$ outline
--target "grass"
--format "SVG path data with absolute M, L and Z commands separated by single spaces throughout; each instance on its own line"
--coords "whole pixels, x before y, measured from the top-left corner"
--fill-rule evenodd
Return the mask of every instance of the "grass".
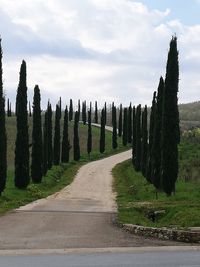
M 168 198 L 164 193 L 159 192 L 157 200 L 155 193 L 155 188 L 145 180 L 141 173 L 135 172 L 135 171 L 130 160 L 129 160 L 116 166 L 113 170 L 113 174 L 115 178 L 115 184 L 114 184 L 117 194 L 118 212 L 119 210 L 118 218 L 121 223 L 129 223 L 139 225 L 158 227 L 176 227 L 181 229 L 183 228 L 200 226 L 200 181 L 196 179 L 186 180 L 180 176 L 176 184 L 176 194 Z M 152 222 L 148 217 L 149 211 L 159 211 L 162 210 L 166 211 L 159 216 L 155 222 Z M 184 160 L 192 158 L 191 152 L 190 154 L 191 158 L 188 155 L 183 156 L 185 149 L 187 154 L 187 144 L 183 144 L 179 147 L 182 149 L 182 156 Z M 194 150 L 199 149 L 196 147 L 191 150 L 195 153 Z M 180 164 L 182 164 L 182 160 L 180 160 Z
M 59 166 L 54 166 L 47 174 L 43 179 L 42 184 L 36 184 L 30 183 L 26 190 L 20 190 L 14 187 L 14 151 L 16 132 L 16 126 L 15 117 L 7 118 L 8 146 L 8 177 L 5 190 L 0 198 L 0 214 L 2 214 L 9 210 L 19 207 L 40 198 L 43 198 L 58 191 L 72 182 L 79 168 L 84 164 L 90 161 L 99 159 L 128 149 L 128 146 L 124 147 L 122 144 L 121 139 L 118 140 L 119 146 L 116 150 L 112 150 L 112 133 L 107 131 L 106 132 L 106 151 L 102 154 L 99 153 L 99 143 L 100 129 L 96 127 L 92 127 L 93 143 L 93 149 L 89 159 L 87 152 L 87 133 L 88 127 L 84 125 L 80 124 L 79 127 L 79 134 L 80 142 L 81 158 L 79 162 L 73 161 L 73 149 L 71 149 L 70 154 L 70 162 L 67 164 L 62 164 Z M 73 123 L 69 123 L 69 129 L 70 143 L 73 144 Z M 29 117 L 29 136 L 31 136 L 32 122 Z M 62 131 L 62 125 L 61 126 L 61 133 Z

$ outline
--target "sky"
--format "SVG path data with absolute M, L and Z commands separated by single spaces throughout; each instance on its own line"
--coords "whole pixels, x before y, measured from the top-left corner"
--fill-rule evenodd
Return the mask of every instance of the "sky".
M 38 84 L 41 90 L 43 108 L 45 108 L 49 98 L 53 106 L 61 96 L 66 105 L 71 97 L 75 102 L 79 99 L 89 101 L 97 101 L 102 105 L 106 100 L 109 104 L 114 101 L 117 105 L 121 103 L 124 105 L 133 104 L 151 105 L 153 92 L 157 89 L 160 76 L 165 77 L 165 70 L 169 45 L 172 35 L 176 34 L 178 40 L 179 60 L 180 66 L 179 103 L 185 103 L 200 100 L 200 0 L 143 0 L 137 1 L 129 0 L 21 0 L 0 0 L 0 34 L 2 39 L 3 57 L 3 79 L 6 96 L 14 103 L 19 79 L 20 66 L 23 59 L 27 62 L 27 80 L 29 101 L 32 101 L 34 85 Z

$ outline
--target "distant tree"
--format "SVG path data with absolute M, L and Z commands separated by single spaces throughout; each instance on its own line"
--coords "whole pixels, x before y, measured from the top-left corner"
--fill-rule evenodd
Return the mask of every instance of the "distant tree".
M 123 138 L 122 142 L 123 140 L 123 145 L 126 146 L 127 144 L 128 139 L 128 135 L 127 130 L 128 130 L 127 126 L 128 128 L 127 121 L 127 108 L 124 108 L 124 112 L 123 123 L 123 134 L 122 138 L 123 136 L 122 140 Z
M 55 121 L 55 125 L 54 140 L 54 148 L 53 152 L 54 150 L 53 159 L 54 165 L 59 165 L 60 163 L 60 109 L 59 105 L 56 105 Z
M 104 108 L 104 118 L 105 116 L 104 120 L 106 126 L 107 123 L 107 105 L 105 101 Z
M 100 153 L 104 153 L 105 149 L 105 112 L 104 107 L 101 112 L 101 122 L 100 137 Z
M 95 114 L 94 121 L 97 125 L 98 123 L 98 112 L 97 101 L 95 101 Z
M 119 115 L 119 121 L 118 126 L 119 124 L 118 129 L 118 136 L 121 137 L 122 135 L 122 104 L 120 104 Z
M 136 150 L 136 115 L 135 106 L 133 106 L 132 122 L 132 128 L 133 126 L 132 133 L 132 160 L 133 166 L 135 166 L 135 162 Z
M 7 102 L 7 117 L 10 117 L 10 102 L 8 97 Z
M 178 175 L 178 144 L 180 141 L 179 116 L 177 100 L 178 89 L 179 77 L 179 67 L 177 45 L 177 38 L 173 36 L 170 45 L 166 69 L 165 86 L 164 90 L 163 103 L 162 127 L 161 152 L 161 172 L 162 176 L 161 179 L 162 183 L 162 187 L 165 193 L 170 196 L 172 192 L 175 192 L 175 185 Z
M 148 142 L 148 138 L 147 121 L 147 106 L 145 106 L 144 111 L 142 113 L 142 145 L 141 150 L 142 148 L 141 157 L 141 168 L 143 176 L 146 177 L 147 162 L 147 158 Z
M 78 124 L 78 113 L 76 110 L 75 114 L 74 127 L 74 138 L 73 142 L 74 148 L 74 159 L 75 161 L 79 161 L 80 159 L 80 150 L 79 139 Z
M 44 115 L 43 133 L 43 176 L 45 176 L 48 170 L 48 111 L 46 111 Z
M 132 109 L 131 102 L 128 109 L 128 118 L 127 129 L 128 139 L 128 143 L 130 143 L 131 145 L 132 141 Z
M 31 110 L 31 104 L 29 100 L 29 117 L 33 116 L 32 115 L 32 110 L 31 112 L 32 108 Z
M 33 108 L 33 120 L 32 139 L 32 154 L 31 173 L 31 177 L 33 182 L 36 183 L 40 183 L 42 180 L 43 173 L 42 164 L 43 159 L 42 155 L 43 151 L 42 138 L 42 131 L 41 114 L 40 99 L 41 101 L 40 94 L 40 90 L 37 84 L 34 89 Z
M 80 111 L 81 113 L 80 108 L 81 108 L 80 105 L 80 98 L 78 101 L 78 121 L 80 121 Z
M 82 104 L 82 120 L 84 125 L 85 125 L 87 120 L 86 111 L 86 102 L 85 100 Z
M 141 169 L 141 105 L 138 105 L 136 111 L 136 147 L 135 164 L 135 169 L 136 171 L 140 171 Z
M 69 113 L 69 121 L 72 121 L 73 119 L 73 102 L 71 98 L 70 100 Z
M 90 104 L 90 108 L 88 112 L 88 131 L 87 146 L 87 152 L 90 158 L 90 154 L 92 150 L 92 134 L 91 119 L 91 111 L 92 113 L 91 106 L 91 102 Z
M 62 102 L 61 97 L 60 97 L 58 105 L 59 105 L 60 116 L 60 120 L 62 116 Z
M 116 149 L 118 145 L 117 142 L 117 125 L 116 110 L 116 105 L 115 107 L 113 103 L 112 112 L 112 122 L 113 126 L 112 139 L 112 148 L 115 149 Z
M 7 139 L 5 121 L 5 99 L 3 89 L 3 79 L 2 58 L 2 54 L 1 37 L 0 40 L 0 195 L 4 190 L 6 185 L 7 173 Z
M 9 115 L 11 118 L 12 116 L 12 105 L 10 101 Z
M 48 169 L 51 169 L 53 162 L 53 146 L 52 141 L 53 137 L 52 130 L 53 132 L 52 125 L 52 108 L 50 103 L 48 100 L 47 113 L 47 143 L 48 141 L 47 145 L 47 149 L 48 153 L 47 154 L 47 163 Z
M 69 162 L 69 154 L 71 146 L 70 146 L 68 130 L 68 110 L 67 105 L 65 109 L 64 122 L 63 133 L 62 144 L 62 148 L 61 159 L 62 163 L 66 163 Z
M 26 62 L 23 60 L 21 65 L 19 83 L 17 93 L 16 103 L 17 111 L 16 109 L 17 123 L 17 133 L 15 145 L 15 185 L 16 187 L 21 189 L 26 188 L 29 183 L 30 179 L 29 172 L 29 145 L 28 124 L 28 120 L 27 115 L 28 117 L 27 108 L 27 96 L 26 73 Z

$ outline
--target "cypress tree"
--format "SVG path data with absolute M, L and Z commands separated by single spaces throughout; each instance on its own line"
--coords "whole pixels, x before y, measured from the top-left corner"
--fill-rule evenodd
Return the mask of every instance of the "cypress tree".
M 72 99 L 70 99 L 70 103 L 69 112 L 69 121 L 72 121 L 73 119 L 73 103 Z
M 32 115 L 31 108 L 31 104 L 29 100 L 29 117 L 33 116 Z
M 95 101 L 95 114 L 94 121 L 97 125 L 98 123 L 98 112 L 97 101 Z
M 132 109 L 131 102 L 128 109 L 128 123 L 127 128 L 128 134 L 127 132 L 128 136 L 128 143 L 130 143 L 131 145 L 132 141 Z
M 1 37 L 0 40 L 0 195 L 4 190 L 6 185 L 7 173 L 7 139 L 5 121 L 5 99 L 3 89 L 3 80 L 2 75 L 3 77 L 2 60 L 2 54 Z
M 11 103 L 10 101 L 9 114 L 10 118 L 12 115 L 12 108 Z
M 105 112 L 104 107 L 101 112 L 101 122 L 100 137 L 100 153 L 104 153 L 105 149 Z
M 128 130 L 127 126 L 128 128 L 127 123 L 127 108 L 124 108 L 124 112 L 123 123 L 123 133 L 122 140 L 123 138 L 122 142 L 123 140 L 123 145 L 126 146 L 127 145 L 128 137 L 127 129 Z
M 52 130 L 53 132 L 52 125 L 52 110 L 50 102 L 48 102 L 47 111 L 47 143 L 48 141 L 47 146 L 47 152 L 48 150 L 47 157 L 47 161 L 48 169 L 51 169 L 53 162 L 53 152 L 52 135 L 53 137 Z
M 152 153 L 153 137 L 155 124 L 156 108 L 156 92 L 154 92 L 153 97 L 151 109 L 150 118 L 149 135 L 148 152 L 147 168 L 146 175 L 147 181 L 151 182 L 152 184 L 152 168 L 151 170 L 152 162 Z
M 113 105 L 112 112 L 112 117 L 113 115 L 112 120 L 113 124 L 112 139 L 112 148 L 115 149 L 116 149 L 118 145 L 117 142 L 117 125 L 116 110 L 116 106 Z
M 48 111 L 46 111 L 44 115 L 43 132 L 43 176 L 45 176 L 47 172 L 48 168 Z
M 27 115 L 28 117 L 27 108 L 27 96 L 26 73 L 26 62 L 23 60 L 21 65 L 19 82 L 16 101 L 17 102 L 16 106 L 17 108 L 16 112 L 17 120 L 17 133 L 15 145 L 15 186 L 22 189 L 27 187 L 29 183 L 30 179 L 29 172 L 29 147 L 28 124 L 28 120 Z
M 162 118 L 163 102 L 164 82 L 163 78 L 161 76 L 159 83 L 157 95 L 157 101 L 155 115 L 155 122 L 153 134 L 152 153 L 151 168 L 151 172 L 152 182 L 157 189 L 161 189 L 160 179 L 161 175 L 161 140 L 162 122 Z
M 162 127 L 161 156 L 162 154 L 161 161 L 162 187 L 165 193 L 170 196 L 172 192 L 175 192 L 175 184 L 177 179 L 178 173 L 178 144 L 180 140 L 179 119 L 177 93 L 178 95 L 179 70 L 178 56 L 177 45 L 177 38 L 173 36 L 170 45 L 166 69 L 165 86 L 164 90 L 163 105 Z
M 78 101 L 78 121 L 80 121 L 80 98 Z
M 42 143 L 42 131 L 41 114 L 40 99 L 41 101 L 40 94 L 40 90 L 37 84 L 34 89 L 33 108 L 33 121 L 32 140 L 32 156 L 31 173 L 32 181 L 35 183 L 40 183 L 42 180 L 42 174 L 43 176 L 42 167 L 42 152 L 43 148 Z
M 82 104 L 82 120 L 84 125 L 85 125 L 87 120 L 86 111 L 86 102 L 85 100 Z
M 104 117 L 105 115 L 104 122 L 106 126 L 107 123 L 107 106 L 105 101 L 104 110 Z
M 62 148 L 61 159 L 62 163 L 66 163 L 69 162 L 69 156 L 70 148 L 71 148 L 70 146 L 68 130 L 68 110 L 67 105 L 65 109 L 64 122 L 63 133 L 62 144 Z
M 76 110 L 75 114 L 74 127 L 74 137 L 73 141 L 74 151 L 74 159 L 75 161 L 79 161 L 80 159 L 80 150 L 79 139 L 78 124 L 78 113 Z
M 147 158 L 148 142 L 147 144 L 148 140 L 148 136 L 147 123 L 147 107 L 146 105 L 142 114 L 142 146 L 141 163 L 141 168 L 143 176 L 146 177 Z
M 59 165 L 60 163 L 60 110 L 59 105 L 56 105 L 55 121 L 55 125 L 54 140 L 54 150 L 53 159 L 54 165 Z
M 132 136 L 133 134 L 132 139 L 132 160 L 133 166 L 135 166 L 135 162 L 136 150 L 136 117 L 135 106 L 133 106 L 132 126 L 133 127 L 132 132 Z
M 59 103 L 57 104 L 59 104 L 60 118 L 61 120 L 62 114 L 62 101 L 60 96 Z
M 7 100 L 7 117 L 10 117 L 10 106 L 9 97 Z
M 119 121 L 118 125 L 119 123 L 118 132 L 118 136 L 121 137 L 122 135 L 122 104 L 120 104 L 119 115 Z
M 92 134 L 91 119 L 91 111 L 92 113 L 91 108 L 91 102 L 90 105 L 90 110 L 88 112 L 88 131 L 87 146 L 87 152 L 90 158 L 90 154 L 92 150 Z
M 136 111 L 136 147 L 135 164 L 135 169 L 136 171 L 140 171 L 141 169 L 141 105 L 138 105 Z

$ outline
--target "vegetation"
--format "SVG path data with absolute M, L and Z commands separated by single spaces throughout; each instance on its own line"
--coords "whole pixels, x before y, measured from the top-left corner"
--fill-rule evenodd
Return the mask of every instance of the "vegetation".
M 78 126 L 79 124 L 78 120 L 79 114 L 76 110 L 75 114 L 74 127 L 74 136 L 73 140 L 74 154 L 74 159 L 75 161 L 79 161 L 80 159 L 80 150 L 79 137 Z
M 101 112 L 101 124 L 100 139 L 100 153 L 104 153 L 105 149 L 105 120 L 106 116 L 105 113 L 105 109 L 103 108 Z
M 124 108 L 123 117 L 123 134 L 122 132 L 123 145 L 126 146 L 128 141 L 128 133 L 127 130 L 128 132 L 128 127 L 127 123 L 128 125 L 127 118 L 127 108 Z
M 56 105 L 55 122 L 54 134 L 54 138 L 53 155 L 53 159 L 54 165 L 59 165 L 60 163 L 60 109 L 59 105 Z
M 71 148 L 69 140 L 68 125 L 68 110 L 67 105 L 65 109 L 64 122 L 63 131 L 62 146 L 61 157 L 61 161 L 62 163 L 66 163 L 69 162 L 69 158 L 70 148 Z

